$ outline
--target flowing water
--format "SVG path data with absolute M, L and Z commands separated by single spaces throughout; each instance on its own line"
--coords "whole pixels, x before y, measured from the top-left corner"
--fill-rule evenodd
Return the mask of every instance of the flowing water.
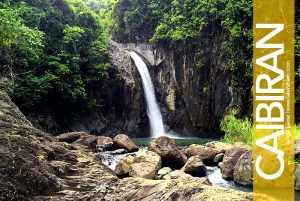
M 207 166 L 207 176 L 209 180 L 212 184 L 212 186 L 221 187 L 239 190 L 240 191 L 251 192 L 253 188 L 245 186 L 244 186 L 237 184 L 233 181 L 227 181 L 223 179 L 222 180 L 222 175 L 220 169 L 216 166 Z M 130 155 L 135 156 L 137 152 L 133 153 L 129 153 L 116 155 L 111 152 L 107 151 L 102 153 L 102 160 L 103 164 L 104 164 L 111 169 L 114 170 L 116 166 L 120 161 L 122 159 L 125 157 Z M 180 139 L 175 139 L 177 144 L 178 144 L 183 147 L 185 147 L 191 144 L 204 144 L 211 141 L 213 141 L 216 139 L 200 138 L 178 138 Z M 152 138 L 134 138 L 133 141 L 138 145 L 140 149 L 139 151 L 145 150 L 147 145 L 154 139 Z M 295 201 L 300 201 L 300 192 L 298 191 L 299 192 L 295 192 L 295 197 L 296 197 Z
M 139 146 L 139 151 L 134 153 L 130 153 L 115 155 L 111 153 L 114 153 L 109 151 L 101 153 L 102 163 L 106 165 L 108 167 L 113 170 L 115 169 L 117 164 L 124 158 L 130 155 L 134 156 L 139 152 L 146 149 L 147 145 L 154 139 L 152 138 L 133 138 L 135 139 L 131 139 Z M 252 188 L 243 186 L 237 184 L 232 181 L 227 181 L 223 179 L 222 180 L 222 175 L 219 168 L 216 166 L 207 166 L 207 176 L 213 186 L 217 186 L 222 187 L 234 189 L 242 191 L 246 191 L 248 192 L 252 191 Z M 175 139 L 176 143 L 182 147 L 186 147 L 190 145 L 191 144 L 204 144 L 208 142 L 217 140 L 218 139 L 198 138 L 177 138 L 179 139 Z
M 158 105 L 155 97 L 154 88 L 149 71 L 148 70 L 147 66 L 144 62 L 141 57 L 134 52 L 129 52 L 130 56 L 132 57 L 141 77 L 147 105 L 147 112 L 150 123 L 151 133 L 151 137 L 155 138 L 166 135 L 164 128 L 164 126 L 160 109 Z

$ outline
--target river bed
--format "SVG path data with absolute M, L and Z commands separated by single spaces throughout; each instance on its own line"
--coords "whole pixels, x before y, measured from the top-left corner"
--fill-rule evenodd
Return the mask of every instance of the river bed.
M 252 188 L 236 184 L 234 181 L 227 181 L 223 179 L 221 173 L 220 169 L 216 166 L 207 166 L 207 176 L 210 181 L 212 184 L 212 186 L 217 186 L 221 187 L 234 189 L 248 192 L 252 191 Z M 124 158 L 130 155 L 135 156 L 137 152 L 133 153 L 119 154 L 115 154 L 114 155 L 112 151 L 107 151 L 102 153 L 102 160 L 103 164 L 104 164 L 112 170 L 114 170 L 115 169 L 117 164 Z M 191 144 L 204 144 L 208 142 L 217 140 L 218 139 L 200 138 L 176 138 L 175 140 L 178 145 L 182 147 L 185 147 L 190 145 Z M 147 145 L 154 139 L 152 138 L 133 138 L 135 139 L 131 139 L 139 146 L 139 151 L 145 150 Z
M 138 152 L 122 154 L 115 154 L 114 155 L 112 151 L 101 152 L 102 163 L 108 167 L 112 170 L 114 170 L 119 162 L 124 158 L 130 155 L 134 156 L 140 151 L 147 149 L 146 146 L 154 139 L 152 138 L 133 138 L 135 139 L 131 139 L 139 146 L 139 150 Z M 212 184 L 212 186 L 228 188 L 246 192 L 252 192 L 252 187 L 245 186 L 237 184 L 233 181 L 227 181 L 223 179 L 222 180 L 222 175 L 220 170 L 221 169 L 216 166 L 207 166 L 207 177 Z M 190 145 L 191 144 L 204 144 L 211 141 L 215 141 L 219 139 L 199 138 L 176 138 L 176 143 L 182 147 L 185 147 Z M 295 198 L 296 197 L 295 201 L 300 201 L 300 192 L 296 192 Z

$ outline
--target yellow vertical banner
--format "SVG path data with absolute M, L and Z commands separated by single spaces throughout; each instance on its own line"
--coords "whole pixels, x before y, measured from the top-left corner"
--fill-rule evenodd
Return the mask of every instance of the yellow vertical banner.
M 294 0 L 254 0 L 253 9 L 253 75 L 253 129 L 254 133 L 253 142 L 253 155 L 254 159 L 253 178 L 253 201 L 264 200 L 262 194 L 269 196 L 268 200 L 291 201 L 295 201 L 294 188 L 294 140 L 295 136 L 294 125 L 294 9 Z

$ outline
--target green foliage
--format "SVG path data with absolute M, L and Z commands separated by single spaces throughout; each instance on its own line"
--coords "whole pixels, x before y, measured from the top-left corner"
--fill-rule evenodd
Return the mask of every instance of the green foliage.
M 196 63 L 196 68 L 200 70 L 201 69 L 203 68 L 205 64 L 204 65 L 203 60 L 202 62 L 201 60 Z
M 105 29 L 107 34 L 111 37 L 111 35 L 109 34 L 111 31 L 111 29 L 114 25 L 114 16 L 113 18 L 114 13 L 114 9 L 115 5 L 118 0 L 101 0 L 102 6 L 99 12 L 100 17 L 103 25 Z
M 299 139 L 300 139 L 300 124 L 296 124 L 295 127 L 295 135 L 296 137 L 294 138 Z
M 68 148 L 72 145 L 66 142 L 63 142 L 63 146 L 67 148 Z
M 59 1 L 43 0 L 35 1 L 29 0 L 25 2 L 17 0 L 11 0 L 4 3 L 0 3 L 0 65 L 5 67 L 4 72 L 1 77 L 0 81 L 8 83 L 7 80 L 13 80 L 12 84 L 6 84 L 0 83 L 0 87 L 5 87 L 5 90 L 10 91 L 15 102 L 21 106 L 28 107 L 43 105 L 54 108 L 60 111 L 68 111 L 72 107 L 81 108 L 98 107 L 101 103 L 96 103 L 92 90 L 94 85 L 101 86 L 108 78 L 108 70 L 110 66 L 110 60 L 107 49 L 105 33 L 104 29 L 100 21 L 100 17 L 81 0 L 65 0 Z
M 97 13 L 99 12 L 101 8 L 105 7 L 105 5 L 99 0 L 84 0 L 84 1 L 88 7 L 96 13 Z
M 43 45 L 43 40 L 44 34 L 40 31 L 35 28 L 31 28 L 27 26 L 23 23 L 23 20 L 20 16 L 21 11 L 24 9 L 24 4 L 21 4 L 19 8 L 10 7 L 8 3 L 0 3 L 0 61 L 0 65 L 3 66 L 2 74 L 8 74 L 14 84 L 15 77 L 14 73 L 15 73 L 16 66 L 20 66 L 18 73 L 22 72 L 23 68 L 27 68 L 30 63 L 37 62 L 41 58 Z
M 123 42 L 147 42 L 152 37 L 159 20 L 163 13 L 162 9 L 165 5 L 168 0 L 161 1 L 155 0 L 118 0 L 112 1 L 108 3 L 107 0 L 102 0 L 106 6 L 106 8 L 100 10 L 100 17 L 107 23 L 105 23 L 110 36 L 112 36 L 115 40 Z
M 39 161 L 43 161 L 47 158 L 46 157 L 44 153 L 39 153 L 38 152 L 37 157 Z
M 156 41 L 158 42 L 162 40 L 170 41 L 171 45 L 176 45 L 181 44 L 185 46 L 188 45 L 188 46 L 195 43 L 198 44 L 197 38 L 198 40 L 202 35 L 203 28 L 207 25 L 207 15 L 209 10 L 207 8 L 207 3 L 201 0 L 187 0 L 183 1 L 177 0 L 172 0 L 170 10 L 164 14 L 162 19 L 157 27 L 153 37 L 152 37 L 151 41 L 155 42 Z
M 220 126 L 222 131 L 226 132 L 225 133 L 223 140 L 223 141 L 228 143 L 243 142 L 251 146 L 252 146 L 252 125 L 251 121 L 247 118 L 243 120 L 239 119 L 235 117 L 237 111 L 233 110 L 231 112 L 222 119 Z
M 64 35 L 63 41 L 67 44 L 71 42 L 78 43 L 84 32 L 85 31 L 81 28 L 77 26 L 72 26 L 72 27 L 67 24 L 64 29 L 63 31 Z
M 33 141 L 37 141 L 38 139 L 37 135 L 36 134 L 32 134 L 31 137 Z
M 24 7 L 23 3 L 20 8 L 15 9 L 13 8 L 9 8 L 7 4 L 0 4 L 1 7 L 0 12 L 0 40 L 1 48 L 12 48 L 13 45 L 18 45 L 18 47 L 22 47 L 23 49 L 34 48 L 41 48 L 42 46 L 43 33 L 37 30 L 32 29 L 29 27 L 23 24 L 23 20 L 19 16 L 21 9 L 22 11 Z
M 121 42 L 152 42 L 172 49 L 179 54 L 195 54 L 195 65 L 196 69 L 209 68 L 209 62 L 204 62 L 208 54 L 212 55 L 217 54 L 217 57 L 221 57 L 225 65 L 224 70 L 232 76 L 231 86 L 236 88 L 243 100 L 245 100 L 250 107 L 251 101 L 247 94 L 242 94 L 245 90 L 250 91 L 252 84 L 252 1 L 244 0 L 210 0 L 206 1 L 202 0 L 117 0 L 116 3 L 110 5 L 106 10 L 110 11 L 108 17 L 104 19 L 109 22 L 109 35 L 114 39 Z M 209 52 L 208 47 L 215 52 Z

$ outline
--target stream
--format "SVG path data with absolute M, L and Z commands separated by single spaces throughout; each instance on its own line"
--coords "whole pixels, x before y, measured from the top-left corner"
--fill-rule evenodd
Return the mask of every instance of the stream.
M 252 187 L 245 186 L 237 184 L 233 181 L 227 181 L 223 179 L 222 178 L 221 169 L 216 166 L 207 166 L 207 177 L 212 184 L 212 186 L 227 188 L 233 189 L 246 192 L 252 192 Z M 108 167 L 112 170 L 114 170 L 119 162 L 124 158 L 130 155 L 134 156 L 139 152 L 132 153 L 120 154 L 116 154 L 112 151 L 101 152 L 102 159 L 102 163 Z M 176 143 L 182 147 L 186 147 L 190 145 L 191 144 L 204 144 L 208 142 L 217 140 L 219 139 L 203 138 L 179 138 L 175 139 Z M 153 139 L 154 138 L 134 138 L 132 139 L 139 147 L 139 151 L 145 150 L 147 146 Z M 295 201 L 300 201 L 300 192 L 295 191 Z
M 221 187 L 234 189 L 247 192 L 251 192 L 253 188 L 245 186 L 237 184 L 233 181 L 227 181 L 223 179 L 222 180 L 222 175 L 220 170 L 221 169 L 216 166 L 207 166 L 207 176 L 209 180 L 212 184 L 212 186 L 216 186 Z M 115 155 L 113 151 L 106 151 L 101 154 L 102 162 L 104 164 L 112 170 L 114 170 L 119 162 L 124 158 L 130 155 L 134 156 L 139 152 L 132 153 L 120 154 L 116 154 Z M 181 146 L 181 147 L 185 147 L 191 144 L 204 144 L 208 142 L 216 140 L 217 139 L 199 138 L 177 138 L 179 139 L 175 139 L 177 144 Z M 147 145 L 154 139 L 152 138 L 134 138 L 136 139 L 132 139 L 139 147 L 140 151 L 145 150 Z

